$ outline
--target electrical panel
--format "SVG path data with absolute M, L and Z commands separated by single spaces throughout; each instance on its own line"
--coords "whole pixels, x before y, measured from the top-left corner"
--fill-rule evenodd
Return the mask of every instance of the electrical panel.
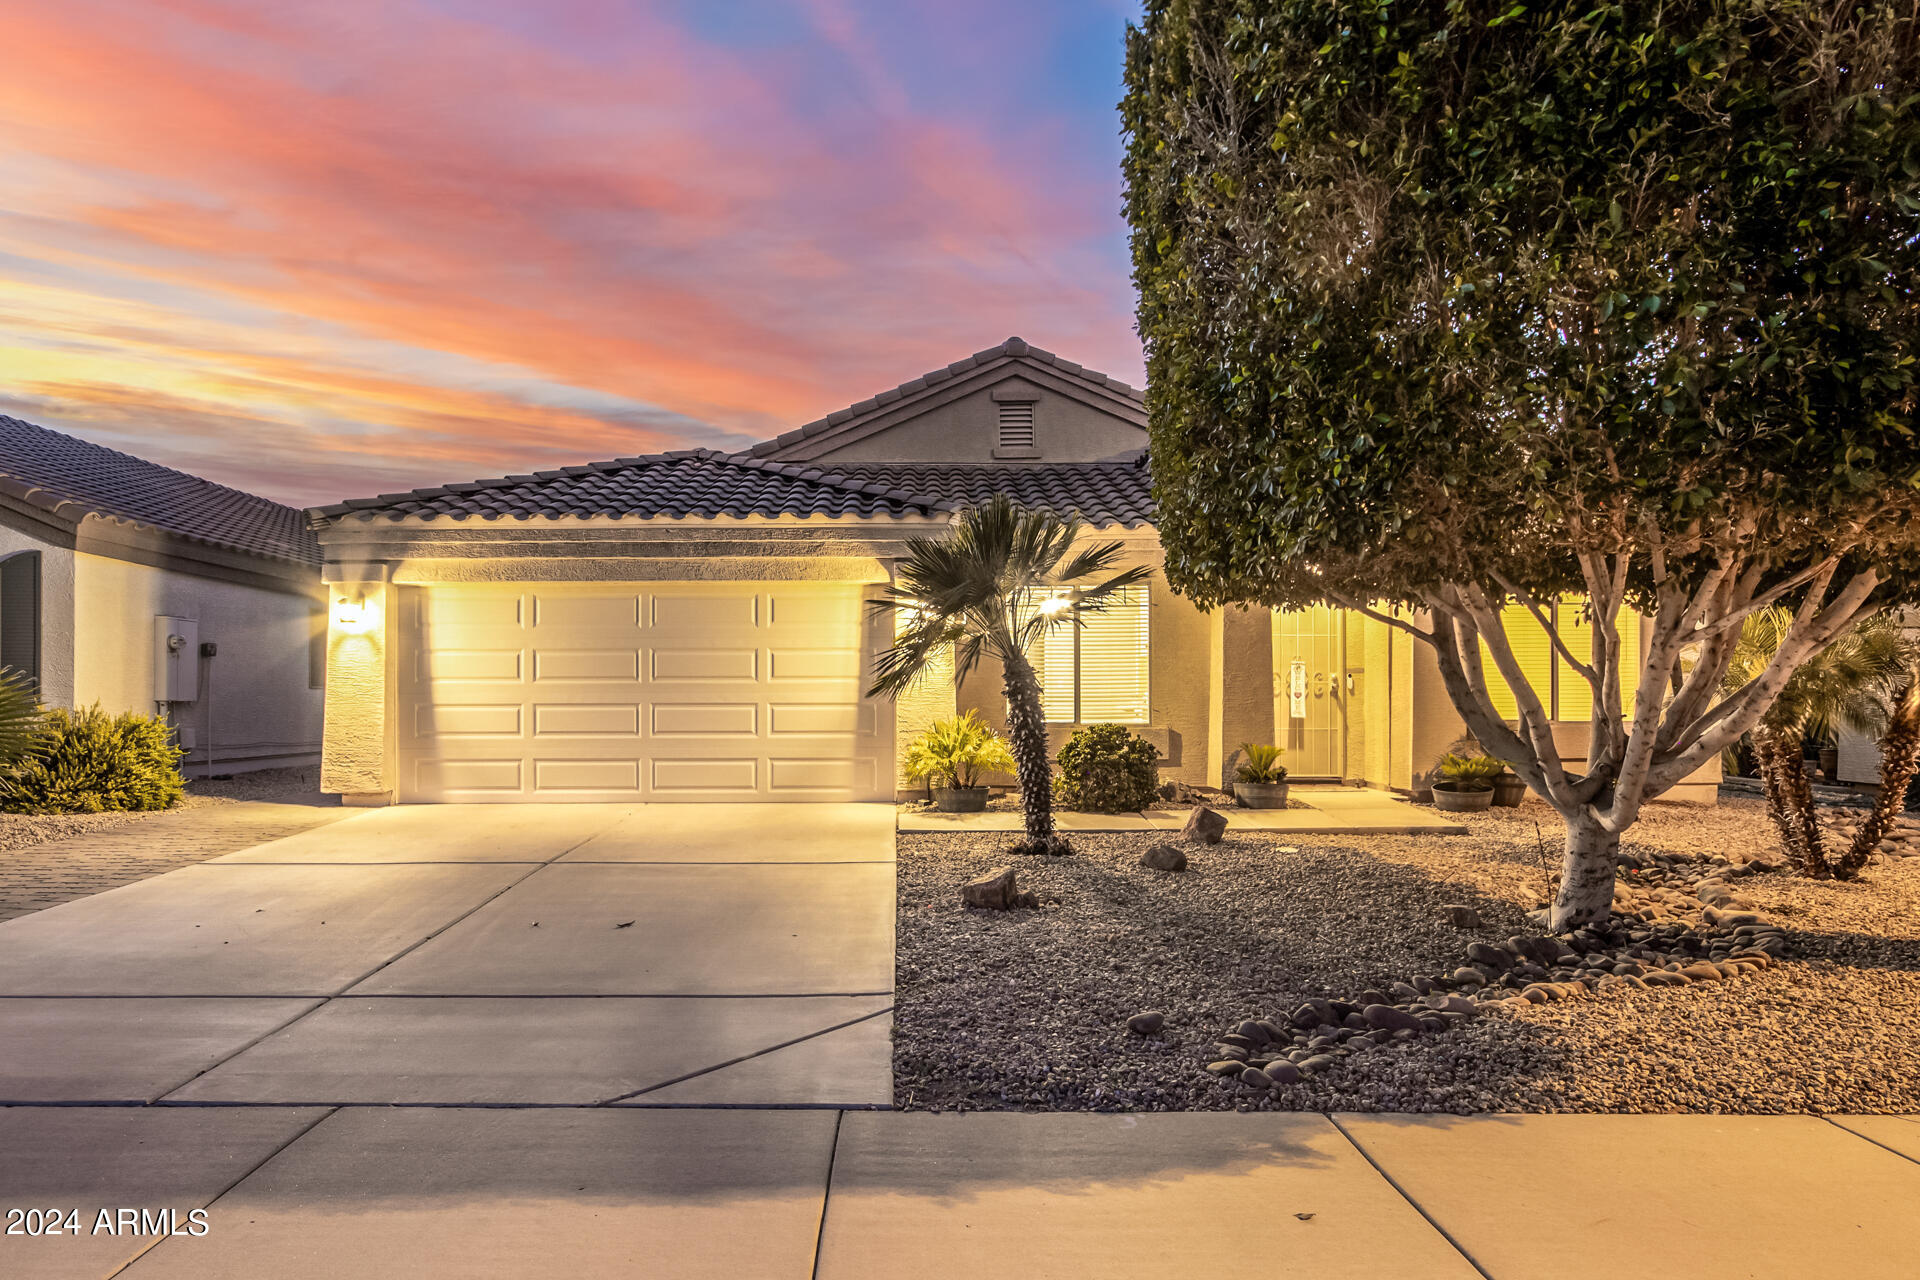
M 155 702 L 191 702 L 196 699 L 198 687 L 199 649 L 197 620 L 171 616 L 157 616 L 155 620 Z

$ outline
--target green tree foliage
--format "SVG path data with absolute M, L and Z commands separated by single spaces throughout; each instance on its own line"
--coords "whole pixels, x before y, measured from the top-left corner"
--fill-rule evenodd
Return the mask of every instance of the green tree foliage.
M 1920 593 L 1914 374 L 1920 327 L 1920 42 L 1913 6 L 1778 0 L 1516 3 L 1510 0 L 1151 0 L 1128 44 L 1126 198 L 1147 358 L 1154 483 L 1170 581 L 1199 603 L 1336 604 L 1362 610 L 1427 642 L 1468 729 L 1560 811 L 1569 826 L 1556 928 L 1604 917 L 1612 897 L 1612 851 L 1641 809 L 1756 724 L 1797 666 L 1863 617 Z M 1567 667 L 1594 688 L 1586 774 L 1562 768 L 1547 709 L 1512 657 L 1502 608 L 1527 609 L 1546 624 Z M 1718 693 L 1744 616 L 1779 603 L 1794 619 L 1771 663 L 1729 696 Z M 1620 707 L 1620 606 L 1650 617 L 1635 706 Z M 1545 609 L 1566 593 L 1592 602 L 1592 648 L 1575 654 Z M 1520 709 L 1503 723 L 1488 695 L 1482 641 Z
M 59 707 L 46 711 L 36 742 L 8 780 L 0 806 L 8 812 L 38 814 L 166 809 L 184 795 L 184 782 L 177 764 L 183 753 L 174 745 L 169 727 L 160 718 L 129 712 L 111 716 L 96 705 L 76 712 Z
M 1083 545 L 1085 529 L 1078 521 L 1024 508 L 1001 495 L 960 514 L 944 537 L 913 538 L 879 607 L 897 615 L 894 644 L 877 656 L 871 694 L 898 698 L 950 651 L 955 657 L 956 678 L 964 677 L 985 656 L 999 660 L 1003 673 L 1009 744 L 1016 761 L 1027 839 L 1015 848 L 1032 853 L 1068 853 L 1068 842 L 1054 830 L 1050 763 L 1039 681 L 1028 654 L 1034 643 L 1057 627 L 1077 625 L 1081 615 L 1103 610 L 1116 592 L 1144 580 L 1152 572 L 1146 565 L 1115 570 L 1123 549 L 1118 541 Z
M 1154 802 L 1158 794 L 1157 747 L 1118 724 L 1103 723 L 1084 726 L 1073 733 L 1057 755 L 1060 771 L 1055 782 L 1056 799 L 1067 809 L 1098 813 L 1121 813 L 1142 810 Z

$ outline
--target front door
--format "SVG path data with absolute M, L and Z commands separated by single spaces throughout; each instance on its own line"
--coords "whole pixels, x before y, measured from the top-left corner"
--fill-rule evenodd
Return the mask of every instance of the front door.
M 1301 611 L 1274 611 L 1274 664 L 1275 720 L 1290 777 L 1301 779 L 1338 779 L 1344 776 L 1347 729 L 1347 706 L 1344 611 L 1326 606 L 1317 606 Z

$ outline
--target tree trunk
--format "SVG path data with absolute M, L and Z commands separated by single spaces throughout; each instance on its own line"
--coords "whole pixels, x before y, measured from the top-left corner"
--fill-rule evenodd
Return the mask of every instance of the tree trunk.
M 1881 738 L 1880 792 L 1874 807 L 1857 830 L 1848 849 L 1833 862 L 1832 873 L 1840 879 L 1855 879 L 1904 808 L 1906 791 L 1916 771 L 1920 771 L 1920 683 L 1909 685 L 1896 701 Z
M 1560 886 L 1550 915 L 1550 929 L 1556 933 L 1568 932 L 1583 925 L 1606 920 L 1611 912 L 1616 875 L 1615 857 L 1620 836 L 1607 830 L 1586 814 L 1566 818 L 1566 835 Z
M 1022 657 L 1004 662 L 1004 691 L 1008 707 L 1007 726 L 1009 747 L 1015 759 L 1022 799 L 1026 839 L 1015 848 L 1018 853 L 1059 854 L 1070 852 L 1069 844 L 1056 832 L 1053 820 L 1050 755 L 1038 684 L 1032 665 Z
M 1755 750 L 1760 762 L 1769 815 L 1780 832 L 1784 851 L 1797 870 L 1812 878 L 1829 878 L 1832 872 L 1827 859 L 1808 778 L 1805 771 L 1802 739 L 1798 733 L 1770 729 L 1763 724 L 1753 731 Z

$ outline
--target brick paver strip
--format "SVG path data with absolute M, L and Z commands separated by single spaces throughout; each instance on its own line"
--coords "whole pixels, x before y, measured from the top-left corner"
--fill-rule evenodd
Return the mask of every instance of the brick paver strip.
M 135 819 L 125 825 L 0 853 L 0 922 L 336 821 L 355 811 L 329 807 L 242 801 L 228 805 L 204 806 Z

